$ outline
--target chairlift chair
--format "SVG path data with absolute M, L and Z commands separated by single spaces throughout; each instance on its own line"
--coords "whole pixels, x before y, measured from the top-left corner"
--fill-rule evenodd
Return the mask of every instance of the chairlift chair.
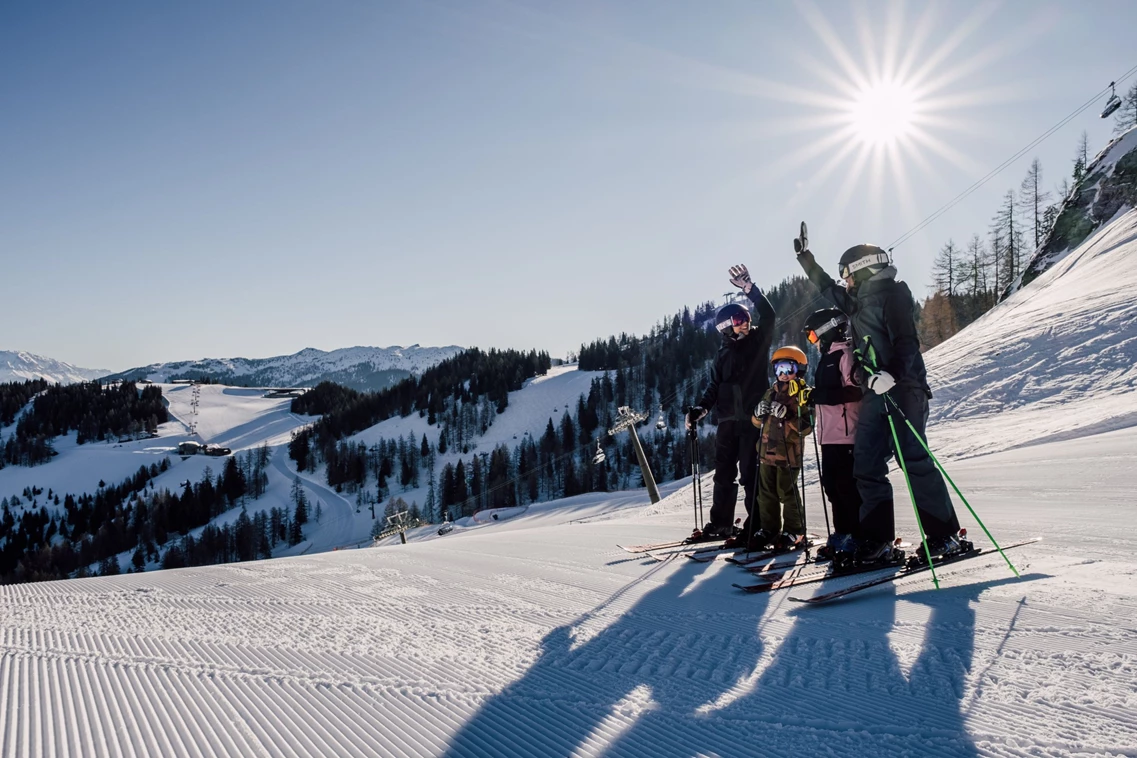
M 602 448 L 599 440 L 597 440 L 597 450 L 593 458 L 593 463 L 598 465 L 602 463 L 606 460 L 606 455 Z
M 1115 82 L 1111 82 L 1111 95 L 1100 115 L 1101 118 L 1107 118 L 1119 109 L 1122 103 L 1121 99 L 1116 95 L 1115 86 Z
M 659 417 L 656 423 L 657 430 L 664 430 L 667 428 L 667 424 L 665 420 L 663 410 L 661 406 Z

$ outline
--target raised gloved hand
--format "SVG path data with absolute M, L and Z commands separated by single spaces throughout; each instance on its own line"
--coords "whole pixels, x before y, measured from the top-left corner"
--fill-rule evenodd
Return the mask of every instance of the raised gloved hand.
M 882 371 L 868 375 L 866 382 L 867 387 L 874 392 L 881 395 L 885 394 L 895 386 L 896 382 L 893 376 L 888 371 Z
M 787 413 L 788 407 L 779 402 L 775 401 L 775 402 L 770 403 L 770 414 L 779 419 L 784 419 Z
M 764 418 L 771 414 L 771 404 L 768 400 L 763 400 L 754 408 L 754 416 L 758 418 Z
M 799 236 L 794 239 L 794 245 L 795 253 L 799 255 L 809 251 L 808 234 L 806 222 L 802 221 L 800 227 Z
M 751 278 L 745 265 L 740 264 L 729 268 L 730 283 L 742 289 L 744 293 L 749 294 L 753 286 Z
M 693 429 L 700 420 L 707 415 L 708 411 L 700 406 L 695 406 L 690 408 L 686 416 L 685 423 L 686 429 L 690 430 Z

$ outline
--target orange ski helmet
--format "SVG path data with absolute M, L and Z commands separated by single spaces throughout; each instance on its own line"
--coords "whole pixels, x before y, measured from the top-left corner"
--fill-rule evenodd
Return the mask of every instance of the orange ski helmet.
M 786 345 L 775 350 L 771 358 L 771 365 L 783 361 L 792 361 L 797 363 L 799 367 L 805 367 L 808 363 L 808 359 L 804 351 L 794 345 Z

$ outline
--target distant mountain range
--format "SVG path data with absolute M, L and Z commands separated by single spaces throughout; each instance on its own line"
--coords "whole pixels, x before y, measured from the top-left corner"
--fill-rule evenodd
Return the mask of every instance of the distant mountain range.
M 135 368 L 105 377 L 112 380 L 125 379 L 161 382 L 186 378 L 207 378 L 220 383 L 242 386 L 275 387 L 313 386 L 322 381 L 330 381 L 360 390 L 381 390 L 413 374 L 417 375 L 440 362 L 465 350 L 459 346 L 423 347 L 416 344 L 408 347 L 350 347 L 327 352 L 309 347 L 293 355 L 256 359 L 234 358 L 161 363 Z
M 41 378 L 53 383 L 67 384 L 90 380 L 106 375 L 107 369 L 86 369 L 49 358 L 21 351 L 0 351 L 0 383 L 21 381 Z

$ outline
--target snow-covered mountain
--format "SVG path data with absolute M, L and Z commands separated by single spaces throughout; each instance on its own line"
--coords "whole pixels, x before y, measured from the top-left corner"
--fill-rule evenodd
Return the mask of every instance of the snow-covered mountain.
M 755 579 L 736 565 L 624 553 L 617 545 L 666 541 L 688 533 L 694 520 L 691 480 L 663 484 L 663 501 L 651 506 L 644 491 L 595 493 L 533 506 L 499 520 L 466 518 L 444 537 L 427 527 L 373 549 L 345 550 L 210 567 L 0 587 L 0 744 L 4 755 L 365 756 L 472 758 L 763 756 L 1129 756 L 1137 742 L 1133 684 L 1137 669 L 1137 527 L 1131 494 L 1137 485 L 1137 306 L 1137 211 L 1130 210 L 1098 230 L 1060 263 L 927 356 L 936 392 L 928 441 L 1000 543 L 1042 535 L 1043 542 L 1009 553 L 1015 573 L 996 556 L 939 568 L 937 590 L 926 572 L 819 608 L 790 601 L 856 580 L 837 578 L 787 591 L 747 595 L 731 586 Z M 196 414 L 207 434 L 239 445 L 270 435 L 285 441 L 293 423 L 287 402 L 236 389 L 171 387 L 174 418 Z M 369 523 L 368 511 L 323 488 L 323 516 L 308 538 Z M 582 380 L 567 369 L 520 391 L 534 393 L 533 419 L 570 397 L 550 390 Z M 918 534 L 899 473 L 893 470 L 898 534 Z M 281 449 L 274 455 L 271 491 L 284 498 L 294 474 Z M 812 460 L 805 481 L 807 520 L 824 534 Z M 195 455 L 162 476 L 159 488 L 196 473 L 209 462 Z M 991 543 L 958 499 L 962 522 L 979 545 Z M 135 463 L 155 440 L 119 454 Z
M 446 536 L 424 527 L 375 549 L 320 552 L 372 523 L 367 508 L 303 475 L 298 479 L 324 507 L 290 558 L 0 588 L 0 753 L 16 755 L 371 755 L 440 757 L 917 755 L 922 756 L 1132 756 L 1137 737 L 1133 681 L 1137 672 L 1137 521 L 1132 501 L 1137 471 L 1137 210 L 1120 208 L 1050 269 L 927 356 L 934 391 L 929 443 L 1000 543 L 1042 535 L 1043 542 L 1009 553 L 1017 574 L 997 557 L 940 567 L 937 590 L 925 573 L 819 608 L 789 601 L 854 581 L 845 577 L 774 593 L 744 595 L 731 585 L 755 580 L 736 565 L 629 554 L 616 545 L 671 540 L 691 530 L 694 504 L 690 480 L 662 484 L 663 501 L 651 506 L 644 491 L 595 493 L 514 510 L 499 520 L 464 518 Z M 284 499 L 296 475 L 282 447 L 298 423 L 287 403 L 248 389 L 167 387 L 173 419 L 158 440 L 68 448 L 44 467 L 0 469 L 0 493 L 18 490 L 70 460 L 100 455 L 121 460 L 124 472 L 167 451 L 193 419 L 202 437 L 234 447 L 275 444 L 268 498 Z M 481 441 L 512 438 L 573 401 L 588 376 L 563 367 L 526 385 Z M 158 489 L 196 478 L 211 461 L 194 455 L 161 476 Z M 918 534 L 898 470 L 893 469 L 898 534 Z M 356 437 L 427 432 L 424 418 L 387 420 Z M 804 481 L 809 524 L 824 534 L 812 454 Z M 979 545 L 991 544 L 958 498 L 961 520 Z
M 67 384 L 91 380 L 103 376 L 108 372 L 104 369 L 86 369 L 53 359 L 21 351 L 0 351 L 0 383 L 42 378 L 52 383 Z
M 256 359 L 239 358 L 170 362 L 135 368 L 112 375 L 108 379 L 145 379 L 155 382 L 163 382 L 178 378 L 210 378 L 223 384 L 243 386 L 313 386 L 322 381 L 330 381 L 360 390 L 376 390 L 383 389 L 413 374 L 417 375 L 440 362 L 465 350 L 459 346 L 423 347 L 416 344 L 408 347 L 394 346 L 385 348 L 367 347 L 344 348 L 328 352 L 309 347 L 293 355 Z

